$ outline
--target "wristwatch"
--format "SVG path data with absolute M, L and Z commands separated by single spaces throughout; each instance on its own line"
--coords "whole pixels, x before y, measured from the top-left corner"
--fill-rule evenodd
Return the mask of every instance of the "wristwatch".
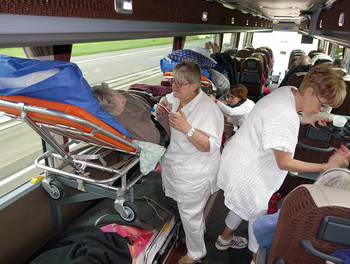
M 194 134 L 194 129 L 192 126 L 191 129 L 186 133 L 186 137 L 192 137 Z

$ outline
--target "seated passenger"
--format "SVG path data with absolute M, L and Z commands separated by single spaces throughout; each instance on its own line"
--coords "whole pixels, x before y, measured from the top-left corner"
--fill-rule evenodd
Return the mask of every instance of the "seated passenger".
M 208 57 L 208 56 L 213 59 L 217 62 L 217 64 L 213 69 L 225 75 L 228 79 L 231 85 L 233 84 L 237 84 L 238 82 L 238 77 L 237 70 L 235 66 L 234 62 L 230 54 L 234 53 L 234 51 L 230 50 L 227 52 L 220 52 L 220 46 L 215 43 L 210 42 L 206 42 L 204 48 L 196 48 L 195 51 L 203 55 Z M 210 52 L 211 48 L 213 53 L 211 55 Z
M 315 53 L 315 55 L 311 58 L 310 63 L 310 65 L 315 66 L 320 63 L 317 63 L 318 60 L 333 62 L 333 59 L 329 56 L 323 53 Z
M 343 70 L 344 74 L 344 76 L 348 74 L 347 70 L 347 66 L 345 61 L 342 59 L 335 59 L 332 64 L 333 69 L 334 68 L 338 68 L 342 70 Z
M 274 214 L 265 215 L 257 219 L 254 223 L 253 227 L 254 233 L 258 242 L 261 247 L 265 249 L 269 249 L 272 242 L 275 229 L 276 228 L 280 210 Z M 348 169 L 338 168 L 333 168 L 326 171 L 320 175 L 314 183 L 316 185 L 321 185 L 350 191 L 350 172 Z
M 308 72 L 311 68 L 310 64 L 309 66 L 310 58 L 311 57 L 304 55 L 300 55 L 295 62 L 295 66 L 288 71 L 284 78 L 281 82 L 279 86 L 279 87 L 286 86 L 288 83 L 289 78 L 295 73 L 300 72 Z
M 218 100 L 211 94 L 210 96 L 213 101 L 216 102 L 219 107 L 224 114 L 226 121 L 232 124 L 236 124 L 239 126 L 241 126 L 255 104 L 251 99 L 247 99 L 248 89 L 242 84 L 238 84 L 231 86 L 229 92 L 228 103 L 222 102 Z
M 170 130 L 168 118 L 168 114 L 158 115 L 158 122 L 152 117 L 151 110 L 151 106 L 148 100 L 142 96 L 138 96 L 129 92 L 120 90 L 114 90 L 108 87 L 107 83 L 102 83 L 92 87 L 93 93 L 103 110 L 115 117 L 127 130 L 131 134 L 134 139 L 159 144 L 166 147 L 168 143 Z

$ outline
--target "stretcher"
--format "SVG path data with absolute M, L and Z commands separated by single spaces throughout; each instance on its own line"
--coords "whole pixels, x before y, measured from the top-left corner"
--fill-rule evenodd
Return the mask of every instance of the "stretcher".
M 135 169 L 138 165 L 140 157 L 140 149 L 134 144 L 132 140 L 86 111 L 76 106 L 59 102 L 55 102 L 21 95 L 13 95 L 9 96 L 0 96 L 0 111 L 4 112 L 10 117 L 26 122 L 32 129 L 36 131 L 49 146 L 47 150 L 35 160 L 35 165 L 39 168 L 43 169 L 45 176 L 42 182 L 42 186 L 56 202 L 53 212 L 55 220 L 56 231 L 62 231 L 60 206 L 64 204 L 86 201 L 107 197 L 113 199 L 115 209 L 125 221 L 132 221 L 136 218 L 137 210 L 133 204 L 133 198 L 132 187 L 143 175 L 140 171 Z M 76 188 L 82 191 L 72 196 L 65 197 L 64 185 Z M 102 171 L 109 176 L 105 178 L 98 179 L 88 172 L 90 168 Z M 112 152 L 118 153 L 118 161 L 108 165 L 104 158 Z M 129 171 L 134 171 L 130 176 Z

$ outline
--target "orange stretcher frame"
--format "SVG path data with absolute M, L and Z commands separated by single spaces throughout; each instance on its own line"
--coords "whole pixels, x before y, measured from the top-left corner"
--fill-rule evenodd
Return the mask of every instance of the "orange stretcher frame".
M 138 165 L 139 161 L 140 150 L 130 138 L 124 136 L 118 131 L 86 111 L 76 106 L 63 103 L 34 98 L 20 95 L 6 96 L 0 96 L 0 110 L 12 118 L 26 122 L 51 148 L 36 159 L 34 163 L 38 168 L 42 168 L 45 176 L 42 182 L 44 188 L 54 200 L 60 200 L 60 204 L 82 201 L 81 197 L 74 199 L 69 196 L 69 202 L 64 201 L 65 191 L 63 185 L 73 187 L 90 194 L 84 196 L 86 201 L 106 197 L 114 199 L 114 207 L 123 219 L 130 222 L 135 220 L 137 208 L 133 206 L 132 186 L 143 176 L 141 172 L 134 174 L 132 179 L 127 179 L 129 170 Z M 104 157 L 114 151 L 120 152 L 124 158 L 113 165 L 109 165 L 104 161 Z M 112 175 L 110 178 L 96 179 L 86 173 L 86 168 L 93 168 Z M 80 154 L 78 148 L 71 152 L 70 147 L 81 143 L 85 146 Z M 56 231 L 62 231 L 62 220 L 58 218 Z M 61 137 L 53 136 L 55 134 Z

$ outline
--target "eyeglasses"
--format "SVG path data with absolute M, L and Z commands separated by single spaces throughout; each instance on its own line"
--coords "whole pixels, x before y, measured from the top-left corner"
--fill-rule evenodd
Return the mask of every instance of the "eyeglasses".
M 229 99 L 233 99 L 237 98 L 237 96 L 233 96 L 229 95 L 228 98 Z
M 181 88 L 186 85 L 190 84 L 191 83 L 187 83 L 181 84 L 183 83 L 178 83 L 176 80 L 172 79 L 169 80 L 169 81 L 171 85 L 175 85 L 176 87 Z
M 324 104 L 320 99 L 318 95 L 316 93 L 316 97 L 320 105 L 320 108 L 326 108 L 327 106 L 327 104 Z

